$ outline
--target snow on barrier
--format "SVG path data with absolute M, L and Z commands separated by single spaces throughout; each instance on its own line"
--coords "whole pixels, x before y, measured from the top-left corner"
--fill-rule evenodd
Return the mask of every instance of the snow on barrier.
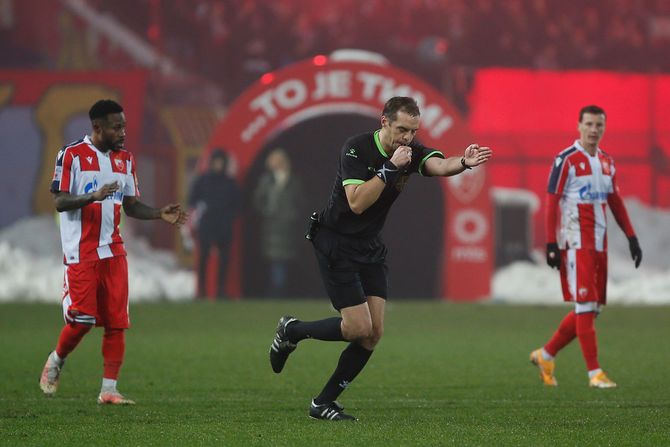
M 62 295 L 63 273 L 62 255 L 58 228 L 52 216 L 36 216 L 19 221 L 0 232 L 0 302 L 15 301 L 28 301 L 59 302 Z M 179 268 L 172 253 L 151 248 L 146 240 L 133 237 L 128 228 L 124 228 L 124 239 L 128 254 L 130 302 L 167 300 L 172 301 L 192 299 L 195 294 L 196 282 L 193 272 Z
M 608 303 L 634 305 L 642 304 L 655 305 L 670 304 L 670 257 L 666 255 L 670 250 L 670 212 L 663 210 L 649 207 L 634 199 L 627 199 L 626 204 L 630 217 L 639 239 L 643 252 L 643 260 L 639 268 L 635 269 L 628 248 L 628 242 L 611 214 L 608 215 L 609 272 L 608 283 Z M 546 265 L 544 251 L 538 251 L 533 254 L 535 262 L 516 262 L 498 270 L 494 275 L 492 287 L 492 299 L 497 302 L 521 304 L 562 304 L 559 273 Z
M 614 304 L 639 305 L 670 305 L 670 234 L 670 212 L 649 207 L 636 200 L 626 200 L 627 207 L 643 249 L 643 260 L 639 269 L 635 269 L 628 250 L 628 242 L 616 224 L 612 216 L 608 216 L 609 262 L 608 303 Z M 24 219 L 0 231 L 0 302 L 15 301 L 59 302 L 62 293 L 63 269 L 59 232 L 52 216 L 39 216 Z M 130 301 L 173 301 L 194 299 L 196 285 L 195 275 L 190 271 L 179 268 L 172 253 L 151 248 L 145 240 L 134 237 L 129 228 L 124 228 L 124 238 L 128 252 Z M 517 262 L 498 270 L 492 280 L 492 301 L 501 303 L 557 305 L 562 303 L 559 274 L 546 265 L 543 251 L 533 253 L 535 262 Z

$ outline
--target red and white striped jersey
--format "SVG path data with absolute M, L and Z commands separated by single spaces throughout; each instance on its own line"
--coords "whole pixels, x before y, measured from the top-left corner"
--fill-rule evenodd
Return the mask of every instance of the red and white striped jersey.
M 561 215 L 558 236 L 558 248 L 591 249 L 598 251 L 607 251 L 606 225 L 606 207 L 611 195 L 618 195 L 618 189 L 616 185 L 616 170 L 612 158 L 598 147 L 595 155 L 591 156 L 581 145 L 578 139 L 574 144 L 560 153 L 555 159 L 549 178 L 548 193 L 558 195 Z M 551 223 L 547 230 L 550 231 Z M 554 221 L 554 232 L 556 226 Z
M 66 192 L 76 196 L 93 192 L 105 184 L 118 182 L 119 190 L 112 196 L 100 201 L 94 202 L 79 209 L 59 213 L 61 238 L 65 264 L 74 264 L 85 261 L 102 259 L 126 254 L 119 230 L 120 212 L 124 196 L 139 196 L 137 185 L 135 161 L 131 153 L 126 150 L 101 152 L 92 143 L 87 135 L 83 139 L 63 147 L 58 153 L 50 192 Z

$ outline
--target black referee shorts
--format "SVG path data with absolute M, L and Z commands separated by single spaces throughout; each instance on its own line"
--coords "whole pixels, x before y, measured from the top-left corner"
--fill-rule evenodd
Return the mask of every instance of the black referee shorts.
M 368 296 L 377 296 L 386 299 L 388 292 L 388 269 L 385 263 L 386 248 L 380 238 L 368 239 L 359 239 L 343 236 L 321 227 L 313 240 L 314 248 L 322 279 L 327 293 L 333 305 L 337 310 L 365 303 Z

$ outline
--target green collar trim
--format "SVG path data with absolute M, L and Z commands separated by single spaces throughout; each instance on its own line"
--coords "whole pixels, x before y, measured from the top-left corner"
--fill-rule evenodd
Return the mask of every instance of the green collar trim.
M 388 158 L 390 157 L 388 155 L 383 148 L 383 146 L 379 138 L 379 134 L 380 130 L 376 130 L 374 133 L 374 140 L 377 148 L 383 157 Z

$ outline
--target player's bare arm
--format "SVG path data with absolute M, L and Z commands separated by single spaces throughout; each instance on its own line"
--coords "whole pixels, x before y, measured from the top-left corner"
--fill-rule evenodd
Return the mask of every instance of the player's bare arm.
M 381 176 L 376 176 L 371 179 L 359 185 L 350 184 L 345 186 L 345 191 L 350 208 L 357 215 L 361 214 L 378 200 L 385 187 L 385 183 Z M 390 160 L 396 169 L 401 169 L 408 165 L 411 161 L 411 148 L 407 146 L 400 146 L 394 152 Z
M 124 197 L 123 204 L 124 211 L 128 216 L 142 220 L 149 220 L 160 219 L 170 224 L 180 226 L 186 222 L 188 215 L 181 209 L 181 205 L 177 204 L 170 204 L 160 208 L 154 208 L 143 203 L 133 196 Z
M 428 175 L 435 176 L 450 176 L 462 173 L 466 169 L 475 167 L 487 162 L 492 157 L 492 150 L 488 147 L 481 147 L 477 144 L 471 144 L 465 149 L 463 157 L 450 157 L 443 159 L 435 157 L 429 158 L 425 163 L 425 171 Z
M 54 194 L 54 200 L 56 209 L 58 212 L 62 212 L 74 210 L 82 208 L 87 205 L 94 202 L 103 200 L 107 197 L 118 191 L 119 187 L 118 181 L 101 186 L 101 188 L 94 192 L 80 195 L 75 195 L 65 192 L 58 192 Z

